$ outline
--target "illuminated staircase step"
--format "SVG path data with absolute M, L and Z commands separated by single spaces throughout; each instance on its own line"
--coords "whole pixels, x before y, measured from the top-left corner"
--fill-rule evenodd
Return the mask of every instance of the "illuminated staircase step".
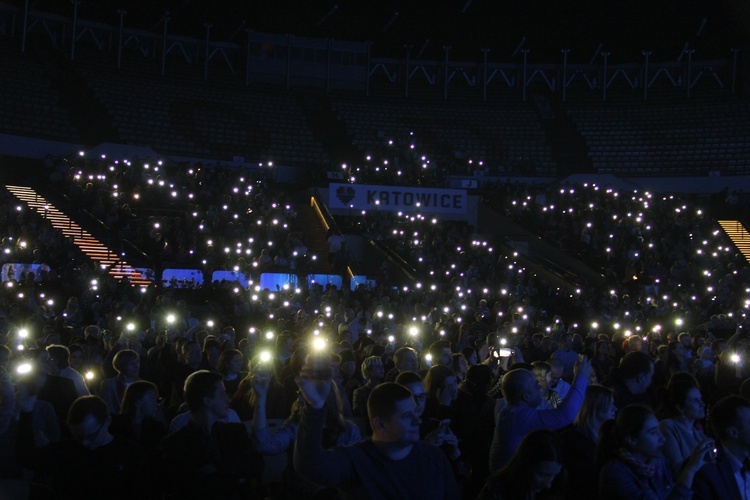
M 722 228 L 732 241 L 735 246 L 739 249 L 748 262 L 750 262 L 750 234 L 740 221 L 732 220 L 720 220 L 719 223 Z
M 126 276 L 133 285 L 140 286 L 146 286 L 151 283 L 138 271 L 125 262 L 119 259 L 117 252 L 113 251 L 51 204 L 31 188 L 22 186 L 6 185 L 6 189 L 20 200 L 26 203 L 28 207 L 40 214 L 50 222 L 54 228 L 59 230 L 66 236 L 73 236 L 73 241 L 81 250 L 87 256 L 97 264 L 109 268 L 109 274 L 115 278 L 121 280 Z

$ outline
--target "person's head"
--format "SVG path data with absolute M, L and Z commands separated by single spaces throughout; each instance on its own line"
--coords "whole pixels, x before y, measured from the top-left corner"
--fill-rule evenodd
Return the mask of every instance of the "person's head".
M 452 356 L 452 368 L 455 373 L 463 378 L 468 370 L 469 365 L 466 359 L 462 353 L 453 353 Z
M 378 356 L 369 356 L 363 360 L 361 367 L 362 376 L 368 383 L 377 384 L 383 381 L 384 375 L 384 369 L 381 358 Z
M 682 342 L 677 341 L 673 341 L 668 343 L 667 347 L 668 349 L 668 362 L 671 364 L 676 364 L 685 359 L 687 355 L 688 350 Z
M 433 364 L 439 364 L 450 368 L 452 365 L 452 353 L 449 341 L 444 340 L 440 340 L 431 344 L 428 350 L 429 353 L 432 357 Z
M 441 364 L 439 364 L 432 367 L 427 373 L 424 380 L 426 390 L 430 399 L 437 400 L 437 394 L 438 390 L 444 391 L 449 386 L 457 389 L 457 381 L 455 375 L 451 369 Z
M 196 369 L 202 363 L 202 353 L 200 345 L 197 340 L 189 340 L 181 346 L 182 361 L 187 365 Z
M 682 332 L 678 335 L 677 340 L 681 343 L 682 343 L 686 350 L 688 351 L 690 350 L 692 341 L 691 336 L 688 332 Z
M 654 371 L 654 364 L 648 355 L 639 351 L 627 353 L 621 360 L 616 372 L 626 384 L 631 393 L 636 394 L 642 394 L 646 392 L 651 384 Z
M 70 430 L 71 436 L 85 448 L 89 450 L 94 450 L 110 442 L 112 438 L 108 430 L 111 419 L 108 410 L 107 405 L 104 400 L 97 396 L 83 396 L 76 399 L 72 404 L 69 410 L 67 418 L 67 424 Z
M 602 357 L 606 358 L 609 354 L 609 342 L 604 340 L 597 340 L 595 348 L 595 357 Z
M 557 387 L 559 382 L 562 378 L 564 373 L 564 366 L 561 360 L 557 358 L 550 358 L 548 362 L 550 366 L 550 378 L 549 387 L 553 389 Z
M 84 336 L 87 340 L 89 338 L 100 339 L 101 337 L 101 328 L 96 325 L 87 325 L 84 330 Z
M 158 410 L 158 390 L 155 384 L 151 382 L 143 380 L 139 380 L 130 384 L 125 390 L 120 408 L 120 414 L 124 414 L 132 417 L 139 413 L 144 416 L 155 418 Z
M 62 345 L 55 344 L 49 345 L 46 349 L 50 356 L 51 360 L 51 364 L 54 368 L 54 374 L 65 368 L 69 366 L 68 358 L 70 353 L 67 347 Z
M 750 452 L 750 400 L 737 395 L 731 395 L 723 398 L 713 405 L 710 414 L 710 422 L 715 436 L 725 445 L 730 445 L 734 448 L 744 451 L 746 454 Z
M 79 344 L 73 344 L 68 346 L 69 354 L 68 361 L 70 366 L 76 370 L 80 370 L 83 364 L 84 360 L 84 354 L 82 348 Z
M 395 382 L 407 388 L 411 392 L 416 404 L 416 408 L 415 412 L 420 418 L 425 409 L 427 396 L 423 380 L 419 376 L 419 375 L 413 372 L 403 372 L 397 376 Z
M 564 447 L 560 437 L 555 431 L 545 429 L 532 431 L 524 437 L 516 451 L 508 463 L 493 476 L 500 480 L 499 488 L 504 498 L 529 498 L 551 488 L 560 489 L 562 480 L 557 480 L 563 471 L 563 459 Z
M 282 355 L 288 356 L 293 353 L 294 340 L 292 334 L 287 332 L 283 332 L 276 337 L 276 352 Z
M 615 418 L 616 412 L 612 390 L 606 387 L 599 385 L 589 385 L 586 390 L 584 400 L 574 421 L 574 426 L 578 429 L 584 432 L 595 442 L 598 438 L 598 432 L 602 423 Z
M 137 352 L 129 349 L 124 349 L 117 352 L 112 360 L 112 364 L 115 370 L 121 375 L 130 378 L 137 378 L 140 370 L 140 357 Z
M 672 416 L 686 419 L 691 423 L 705 417 L 705 407 L 698 386 L 696 379 L 688 373 L 681 372 L 673 375 L 668 382 L 665 403 L 666 408 Z
M 633 404 L 620 409 L 615 420 L 613 431 L 616 447 L 625 449 L 636 458 L 642 461 L 660 457 L 665 440 L 654 412 L 647 405 Z
M 403 347 L 396 350 L 393 355 L 394 365 L 399 372 L 418 372 L 419 369 L 417 351 L 410 347 Z
M 384 383 L 375 387 L 369 395 L 367 403 L 368 414 L 373 434 L 373 441 L 405 445 L 410 445 L 419 441 L 419 425 L 421 421 L 416 412 L 416 404 L 411 392 L 405 387 L 396 383 Z
M 460 352 L 465 358 L 467 362 L 468 366 L 472 366 L 478 364 L 479 362 L 478 356 L 475 348 L 471 347 L 463 347 Z
M 506 400 L 509 405 L 521 405 L 521 404 L 535 408 L 540 404 L 542 400 L 539 383 L 532 372 L 526 369 L 521 368 L 517 368 L 506 373 L 502 380 L 502 392 Z
M 220 353 L 218 360 L 217 367 L 217 371 L 225 376 L 231 374 L 237 374 L 242 371 L 243 359 L 242 353 L 236 349 L 228 349 Z
M 340 370 L 343 375 L 348 378 L 353 376 L 356 371 L 356 367 L 354 355 L 351 349 L 343 349 L 339 354 L 341 359 L 340 366 Z
M 532 363 L 532 370 L 534 375 L 536 379 L 539 383 L 542 394 L 546 393 L 550 386 L 551 382 L 552 372 L 551 365 L 543 361 L 536 361 Z
M 626 343 L 628 353 L 629 352 L 633 352 L 642 351 L 644 342 L 642 337 L 634 335 L 627 338 Z
M 209 336 L 204 340 L 202 349 L 203 353 L 207 359 L 212 360 L 217 359 L 221 352 L 221 344 L 217 338 L 212 336 Z
M 184 388 L 185 401 L 192 414 L 203 412 L 212 415 L 216 418 L 222 418 L 227 416 L 229 399 L 226 394 L 223 382 L 223 375 L 206 370 L 199 370 L 189 375 L 185 381 Z

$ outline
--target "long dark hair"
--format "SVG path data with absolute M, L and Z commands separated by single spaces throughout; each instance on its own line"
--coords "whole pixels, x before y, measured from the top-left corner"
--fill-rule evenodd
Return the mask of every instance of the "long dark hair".
M 604 465 L 615 458 L 620 448 L 626 447 L 625 439 L 630 436 L 638 435 L 643 428 L 647 420 L 650 416 L 654 416 L 653 410 L 648 406 L 641 404 L 632 404 L 626 406 L 618 411 L 617 416 L 615 420 L 609 420 L 601 426 L 600 431 L 599 440 L 597 444 L 596 459 L 597 469 L 601 469 Z
M 521 442 L 515 453 L 505 466 L 490 477 L 479 496 L 480 500 L 495 498 L 514 499 L 524 499 L 530 496 L 535 464 L 548 461 L 563 464 L 563 452 L 564 448 L 560 437 L 556 432 L 544 429 L 530 432 Z M 552 488 L 544 495 L 563 492 L 567 474 L 563 468 L 553 481 Z

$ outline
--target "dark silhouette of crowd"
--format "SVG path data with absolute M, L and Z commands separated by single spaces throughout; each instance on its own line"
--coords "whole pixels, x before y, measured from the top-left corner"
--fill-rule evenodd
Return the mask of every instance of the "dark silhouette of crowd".
M 3 277 L 0 293 L 0 467 L 3 490 L 33 498 L 607 498 L 745 498 L 750 487 L 744 464 L 750 457 L 750 367 L 749 266 L 704 207 L 675 195 L 621 191 L 600 186 L 507 186 L 495 196 L 505 216 L 528 225 L 605 272 L 602 283 L 573 283 L 568 289 L 552 285 L 477 228 L 427 215 L 361 214 L 350 226 L 390 246 L 418 272 L 413 284 L 379 280 L 377 287 L 300 286 L 260 289 L 261 272 L 303 272 L 309 255 L 300 236 L 289 231 L 294 212 L 286 195 L 259 170 L 245 173 L 216 167 L 78 158 L 53 170 L 75 214 L 94 218 L 152 258 L 155 270 L 195 264 L 208 277 L 215 270 L 241 271 L 249 281 L 207 280 L 189 290 L 170 282 L 139 288 L 86 261 L 70 240 L 4 190 L 0 195 Z

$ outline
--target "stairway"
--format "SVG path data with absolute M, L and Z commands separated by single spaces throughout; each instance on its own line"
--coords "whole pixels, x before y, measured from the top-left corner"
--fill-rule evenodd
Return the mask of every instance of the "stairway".
M 73 243 L 91 260 L 104 268 L 109 268 L 109 274 L 120 281 L 126 276 L 132 285 L 144 287 L 152 283 L 138 271 L 125 262 L 118 258 L 117 252 L 111 250 L 41 196 L 33 188 L 15 185 L 5 185 L 6 189 L 17 198 L 27 204 L 29 208 L 35 211 L 51 222 L 54 228 L 61 231 L 67 237 L 72 237 Z
M 730 238 L 734 244 L 741 252 L 748 262 L 750 262 L 750 234 L 740 221 L 734 220 L 718 220 L 719 223 L 722 228 Z
M 295 210 L 297 214 L 293 229 L 300 232 L 303 240 L 307 246 L 310 254 L 317 256 L 312 272 L 327 274 L 332 274 L 333 270 L 328 262 L 328 246 L 326 233 L 327 229 L 323 223 L 315 208 L 311 206 L 310 199 L 305 202 L 295 204 Z

